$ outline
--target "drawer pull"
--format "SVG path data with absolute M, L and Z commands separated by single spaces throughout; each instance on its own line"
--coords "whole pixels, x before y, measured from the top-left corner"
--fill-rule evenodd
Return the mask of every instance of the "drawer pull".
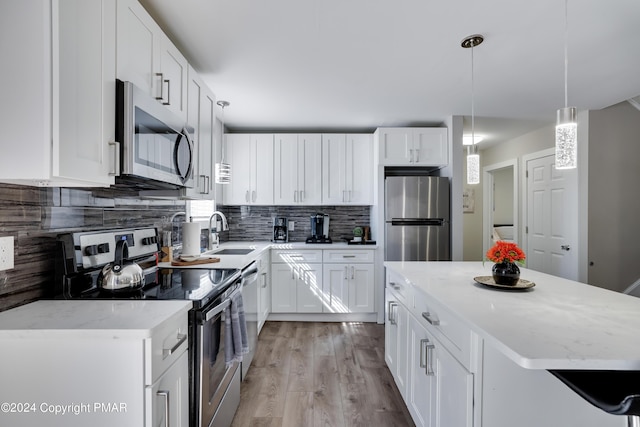
M 357 256 L 355 255 L 344 255 L 341 257 L 346 258 L 354 258 Z
M 397 303 L 393 302 L 389 302 L 388 305 L 388 319 L 391 325 L 395 325 L 397 324 L 395 320 L 394 312 L 394 308 L 398 307 L 397 306 Z
M 182 334 L 178 333 L 177 335 L 178 341 L 171 349 L 163 349 L 163 359 L 164 359 L 172 354 L 184 343 L 187 338 L 187 334 Z
M 428 321 L 431 325 L 437 326 L 441 323 L 440 322 L 438 319 L 433 319 L 431 318 L 431 314 L 428 312 L 423 312 L 422 315 L 423 318 Z
M 433 376 L 434 372 L 432 364 L 432 358 L 429 356 L 432 350 L 435 349 L 435 345 L 430 343 L 430 339 L 420 339 L 420 357 L 419 364 L 420 368 L 425 368 L 425 374 L 428 376 Z
M 165 427 L 169 427 L 170 417 L 170 402 L 169 398 L 170 392 L 167 390 L 160 390 L 155 394 L 158 396 L 164 397 L 165 401 Z

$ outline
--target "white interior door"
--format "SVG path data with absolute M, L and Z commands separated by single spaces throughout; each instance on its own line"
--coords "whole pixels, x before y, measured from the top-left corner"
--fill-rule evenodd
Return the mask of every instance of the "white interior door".
M 532 158 L 526 161 L 527 179 L 527 223 L 526 244 L 527 267 L 539 271 L 573 280 L 578 280 L 578 212 L 577 173 L 576 169 L 568 170 L 556 170 L 555 165 L 555 155 L 547 155 L 542 157 Z

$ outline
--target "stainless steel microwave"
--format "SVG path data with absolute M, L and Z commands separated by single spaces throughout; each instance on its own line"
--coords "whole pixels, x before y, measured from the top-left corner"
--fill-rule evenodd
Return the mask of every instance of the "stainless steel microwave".
M 120 156 L 120 175 L 117 179 L 117 183 L 132 185 L 141 188 L 170 188 L 193 187 L 194 145 L 191 136 L 193 130 L 188 128 L 185 122 L 179 118 L 158 101 L 130 82 L 116 80 L 116 140 L 121 143 Z

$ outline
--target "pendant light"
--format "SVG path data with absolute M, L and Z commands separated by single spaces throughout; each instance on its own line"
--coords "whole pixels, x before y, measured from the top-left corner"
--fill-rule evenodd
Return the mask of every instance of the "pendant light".
M 565 18 L 564 51 L 564 85 L 565 89 L 564 93 L 565 103 L 565 107 L 557 110 L 557 122 L 555 136 L 555 154 L 556 152 L 555 165 L 555 169 L 571 169 L 577 167 L 577 113 L 575 107 L 568 107 L 568 91 L 567 87 L 568 71 L 568 47 L 568 0 L 565 0 Z
M 471 48 L 471 89 L 472 94 L 471 99 L 471 145 L 467 145 L 467 184 L 474 185 L 480 183 L 480 159 L 477 150 L 475 134 L 475 123 L 474 100 L 474 62 L 473 47 L 480 45 L 484 40 L 484 36 L 477 34 L 466 37 L 462 40 L 461 45 L 464 48 Z
M 224 149 L 225 144 L 223 142 L 221 153 L 221 158 L 220 162 L 215 164 L 215 182 L 218 184 L 229 184 L 231 179 L 231 165 L 224 162 L 225 147 Z M 224 113 L 225 107 L 227 107 L 231 104 L 227 101 L 220 100 L 216 104 L 222 108 L 222 131 L 223 139 L 224 141 L 225 125 L 225 120 Z

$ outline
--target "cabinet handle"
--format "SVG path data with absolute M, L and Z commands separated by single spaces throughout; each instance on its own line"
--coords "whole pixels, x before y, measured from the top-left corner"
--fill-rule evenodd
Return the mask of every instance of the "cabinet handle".
M 159 77 L 160 83 L 160 94 L 159 98 L 157 95 L 155 98 L 156 100 L 163 101 L 164 100 L 164 96 L 163 92 L 164 84 L 163 86 L 164 78 L 163 73 L 155 73 L 156 76 Z
M 389 284 L 392 288 L 396 290 L 400 290 L 401 288 L 402 287 L 398 285 L 394 282 L 389 282 Z
M 390 323 L 390 324 L 395 325 L 397 324 L 395 320 L 395 316 L 393 316 L 394 310 L 394 309 L 397 305 L 397 303 L 390 301 L 388 304 L 388 319 Z
M 291 279 L 294 280 L 295 280 L 295 267 L 291 267 Z
M 300 190 L 299 193 L 299 200 L 300 202 L 304 202 L 304 190 Z
M 420 351 L 419 364 L 420 368 L 426 368 L 427 366 L 427 361 L 425 360 L 425 356 L 426 352 L 425 351 L 426 345 L 428 345 L 430 341 L 428 341 L 430 340 L 425 338 L 420 340 Z
M 297 190 L 294 190 L 294 202 L 295 202 L 299 201 L 297 199 L 297 192 L 298 194 Z
M 357 256 L 353 255 L 344 255 L 341 257 L 346 258 L 354 258 Z
M 209 194 L 210 192 L 210 177 L 208 174 L 206 177 L 206 194 Z
M 171 105 L 170 102 L 170 80 L 166 79 L 164 81 L 167 85 L 167 100 L 166 102 L 162 102 L 163 105 Z
M 249 199 L 250 194 L 249 190 L 247 190 L 245 196 L 245 201 L 247 202 L 251 201 Z
M 437 326 L 441 323 L 440 322 L 438 319 L 433 319 L 431 318 L 431 314 L 428 312 L 423 312 L 422 315 L 423 318 L 428 321 L 431 325 Z
M 425 372 L 427 376 L 434 376 L 435 374 L 434 370 L 433 369 L 433 357 L 430 357 L 430 355 L 435 348 L 435 344 L 427 344 L 425 345 L 426 351 L 426 355 Z
M 345 266 L 344 269 L 344 279 L 347 280 L 348 280 L 348 266 Z
M 202 194 L 207 194 L 207 183 L 206 185 L 207 180 L 207 176 L 205 175 L 199 175 L 199 177 L 202 181 L 202 185 L 201 189 L 199 193 Z
M 351 266 L 351 279 L 353 280 L 355 277 L 355 267 L 353 266 Z
M 168 349 L 163 349 L 163 359 L 164 359 L 172 354 L 179 348 L 182 343 L 184 343 L 187 338 L 187 334 L 182 334 L 178 333 L 177 336 L 178 341 L 172 348 Z
M 352 191 L 350 190 L 348 190 L 348 202 L 351 202 L 352 200 Z
M 120 176 L 120 143 L 115 141 L 111 141 L 107 143 L 111 147 L 113 147 L 113 168 L 109 171 L 108 176 Z
M 165 427 L 170 427 L 170 400 L 169 396 L 170 392 L 167 390 L 160 390 L 155 394 L 158 396 L 164 397 L 165 401 Z
M 263 283 L 262 288 L 266 288 L 267 286 L 267 273 L 265 272 L 266 273 L 262 273 L 263 279 Z
M 418 163 L 419 161 L 419 159 L 420 149 L 415 149 L 415 163 Z
M 342 192 L 342 202 L 345 202 L 345 198 L 346 192 L 344 189 Z
M 412 163 L 413 163 L 413 149 L 409 149 L 409 162 Z
M 257 198 L 257 193 L 254 189 L 252 192 L 252 202 L 255 202 Z

